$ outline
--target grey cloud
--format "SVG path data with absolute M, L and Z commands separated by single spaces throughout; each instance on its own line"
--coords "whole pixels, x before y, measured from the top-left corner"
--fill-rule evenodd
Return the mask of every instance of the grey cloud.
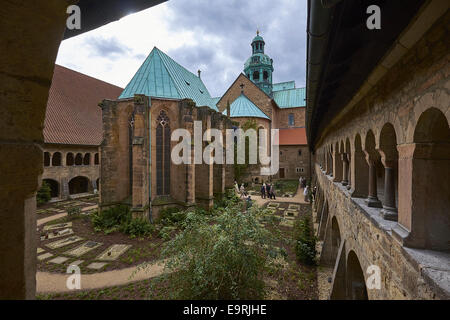
M 274 82 L 296 80 L 298 87 L 304 85 L 306 69 L 306 0 L 284 0 L 280 1 L 262 0 L 257 1 L 227 0 L 200 0 L 182 1 L 170 1 L 167 6 L 171 9 L 172 14 L 168 24 L 172 32 L 185 31 L 193 31 L 200 45 L 180 48 L 167 53 L 191 71 L 197 70 L 200 65 L 206 65 L 208 70 L 203 70 L 202 77 L 212 95 L 222 95 L 235 78 L 243 71 L 243 66 L 246 60 L 251 54 L 250 43 L 259 27 L 266 42 L 266 53 L 274 59 Z M 220 46 L 207 41 L 208 36 L 217 37 L 222 41 Z M 221 55 L 227 58 L 222 60 Z
M 132 50 L 120 43 L 120 41 L 113 37 L 112 38 L 94 37 L 90 37 L 85 40 L 85 44 L 90 48 L 91 55 L 94 56 L 106 57 L 112 60 L 115 60 L 119 58 L 123 58 L 124 56 L 132 54 Z

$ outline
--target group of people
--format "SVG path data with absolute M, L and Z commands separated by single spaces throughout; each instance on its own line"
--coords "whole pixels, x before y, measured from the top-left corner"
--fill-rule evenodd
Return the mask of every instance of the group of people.
M 267 198 L 276 200 L 276 198 L 274 186 L 273 184 L 267 184 L 267 186 L 264 182 L 261 188 L 261 197 L 262 199 L 266 199 L 267 196 Z

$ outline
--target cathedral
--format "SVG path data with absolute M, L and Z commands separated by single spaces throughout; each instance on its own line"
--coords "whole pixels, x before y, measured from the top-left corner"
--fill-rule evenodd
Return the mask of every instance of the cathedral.
M 175 164 L 171 161 L 171 152 L 178 142 L 171 139 L 171 134 L 178 129 L 185 129 L 194 134 L 194 121 L 201 121 L 203 133 L 208 129 L 214 128 L 222 131 L 225 138 L 226 129 L 235 129 L 250 121 L 260 129 L 279 129 L 280 168 L 274 176 L 261 176 L 259 165 L 252 166 L 241 182 L 260 182 L 271 179 L 297 179 L 301 176 L 308 177 L 310 163 L 305 130 L 305 88 L 297 88 L 294 81 L 273 84 L 274 61 L 265 53 L 265 41 L 258 33 L 251 43 L 252 54 L 245 64 L 243 71 L 221 97 L 212 98 L 198 71 L 198 75 L 189 71 L 156 47 L 152 51 L 117 100 L 104 100 L 101 104 L 104 139 L 101 145 L 100 186 L 100 206 L 107 207 L 122 203 L 130 205 L 136 216 L 156 217 L 162 208 L 177 206 L 185 209 L 195 205 L 211 209 L 215 198 L 224 194 L 226 189 L 234 187 L 234 165 L 228 164 L 205 163 Z

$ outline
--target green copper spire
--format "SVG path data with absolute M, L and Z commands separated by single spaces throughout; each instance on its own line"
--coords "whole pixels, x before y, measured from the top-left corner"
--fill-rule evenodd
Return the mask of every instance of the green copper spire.
M 251 45 L 252 47 L 252 55 L 246 62 L 244 67 L 244 71 L 247 77 L 252 81 L 262 90 L 266 93 L 271 96 L 272 94 L 272 74 L 274 70 L 273 65 L 273 60 L 269 56 L 264 53 L 265 46 L 265 42 L 263 38 L 259 35 L 259 29 L 257 35 L 253 40 Z

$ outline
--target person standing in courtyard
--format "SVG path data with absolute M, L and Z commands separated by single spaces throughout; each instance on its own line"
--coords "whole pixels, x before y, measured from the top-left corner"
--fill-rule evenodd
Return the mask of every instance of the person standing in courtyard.
M 304 189 L 303 196 L 304 194 L 304 200 L 305 202 L 309 202 L 308 195 L 309 191 L 309 187 L 307 185 Z
M 245 197 L 246 194 L 245 191 L 244 183 L 242 183 L 240 189 L 240 198 Z
M 266 186 L 264 182 L 261 188 L 261 198 L 264 199 L 266 198 Z

